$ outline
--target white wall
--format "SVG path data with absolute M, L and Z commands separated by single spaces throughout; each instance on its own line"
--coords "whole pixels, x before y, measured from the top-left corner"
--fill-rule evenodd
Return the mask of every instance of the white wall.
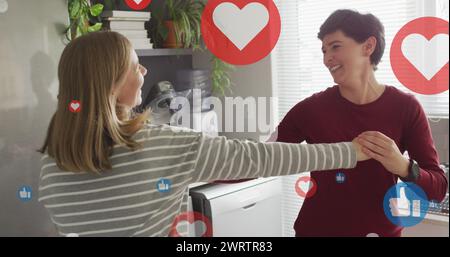
M 270 55 L 254 64 L 243 66 L 235 66 L 235 69 L 231 72 L 232 88 L 232 93 L 228 93 L 226 97 L 241 97 L 245 99 L 247 97 L 266 97 L 266 115 L 265 120 L 260 121 L 269 123 L 270 117 L 273 112 L 269 104 L 269 99 L 272 95 L 272 77 Z M 249 139 L 260 140 L 266 137 L 267 133 L 262 132 L 257 129 L 256 132 L 225 132 L 220 134 L 230 138 Z M 211 55 L 208 51 L 203 53 L 195 53 L 193 58 L 194 68 L 209 68 Z M 225 114 L 222 115 L 222 122 L 232 122 L 236 123 L 236 118 L 241 119 L 243 116 L 245 120 L 257 118 L 257 113 L 249 113 L 247 111 L 244 113 L 235 113 L 234 117 L 235 117 L 234 121 L 229 120 L 225 120 Z M 223 106 L 224 104 L 223 98 L 221 98 Z M 271 124 L 273 128 L 276 124 Z
M 57 66 L 60 55 L 64 47 L 62 40 L 61 29 L 67 21 L 67 8 L 65 0 L 7 0 L 9 7 L 7 12 L 0 14 L 0 205 L 2 209 L 0 213 L 0 236 L 43 236 L 56 235 L 56 231 L 50 220 L 47 212 L 41 204 L 37 202 L 38 183 L 40 171 L 40 154 L 35 151 L 42 146 L 50 118 L 56 109 L 57 81 Z M 23 203 L 17 196 L 18 189 L 23 185 L 32 186 L 32 200 Z

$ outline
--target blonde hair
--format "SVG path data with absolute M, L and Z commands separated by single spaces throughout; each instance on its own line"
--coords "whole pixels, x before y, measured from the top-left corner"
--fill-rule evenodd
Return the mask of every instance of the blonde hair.
M 75 39 L 68 44 L 62 54 L 58 67 L 59 89 L 57 109 L 50 122 L 45 142 L 39 152 L 46 153 L 55 159 L 59 169 L 76 172 L 84 171 L 101 172 L 112 168 L 109 157 L 115 144 L 124 145 L 133 150 L 137 149 L 140 145 L 132 139 L 133 135 L 142 128 L 149 117 L 149 111 L 140 114 L 134 115 L 128 107 L 120 105 L 112 92 L 115 85 L 123 84 L 123 80 L 126 74 L 131 67 L 131 43 L 119 33 L 107 31 L 103 31 L 88 34 Z M 78 100 L 81 105 L 80 113 L 70 113 L 69 104 L 74 100 Z

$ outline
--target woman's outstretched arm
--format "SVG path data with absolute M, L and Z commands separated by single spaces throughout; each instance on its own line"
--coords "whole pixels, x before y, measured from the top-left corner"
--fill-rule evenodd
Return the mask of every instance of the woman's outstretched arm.
M 278 176 L 295 174 L 303 172 L 319 170 L 330 170 L 355 167 L 358 160 L 362 160 L 364 158 L 357 143 L 348 142 L 331 144 L 299 144 L 277 143 L 265 143 L 240 140 L 230 140 L 223 137 L 211 137 L 203 135 L 199 138 L 200 142 L 192 183 L 200 181 L 207 182 L 215 180 L 228 180 L 248 178 Z

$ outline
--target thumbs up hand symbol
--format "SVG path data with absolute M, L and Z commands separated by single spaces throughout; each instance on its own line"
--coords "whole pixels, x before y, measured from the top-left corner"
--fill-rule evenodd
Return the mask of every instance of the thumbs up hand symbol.
M 398 198 L 391 198 L 389 201 L 389 205 L 392 216 L 397 217 L 405 217 L 410 216 L 411 213 L 410 208 L 410 202 L 407 197 L 405 191 L 405 187 L 400 187 L 400 197 Z
M 166 192 L 170 191 L 170 188 L 171 184 L 170 180 L 166 179 L 162 179 L 158 181 L 157 186 L 157 190 L 160 192 Z
M 27 186 L 23 186 L 19 188 L 18 194 L 18 198 L 23 201 L 27 201 L 31 200 L 32 195 L 32 191 L 31 187 Z
M 22 188 L 19 192 L 20 197 L 23 199 L 25 199 L 30 198 L 30 194 L 31 196 L 30 192 L 27 191 L 26 188 Z

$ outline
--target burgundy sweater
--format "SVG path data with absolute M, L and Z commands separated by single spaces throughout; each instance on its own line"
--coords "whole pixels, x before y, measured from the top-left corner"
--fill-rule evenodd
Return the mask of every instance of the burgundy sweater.
M 425 192 L 430 200 L 442 201 L 445 196 L 449 184 L 443 172 L 440 168 L 438 156 L 432 138 L 428 122 L 424 112 L 421 106 L 414 96 L 404 93 L 393 87 L 387 86 L 385 92 L 374 102 L 363 105 L 356 105 L 341 96 L 338 87 L 334 86 L 303 100 L 290 110 L 278 127 L 278 136 L 277 141 L 295 143 L 306 141 L 308 143 L 332 143 L 352 140 L 364 131 L 380 131 L 395 141 L 401 152 L 408 151 L 410 158 L 416 160 L 421 168 L 419 178 L 416 182 Z M 356 168 L 349 170 L 338 170 L 331 172 L 313 171 L 310 176 L 317 182 L 317 191 L 312 197 L 306 198 L 294 226 L 297 236 L 365 236 L 370 233 L 375 233 L 381 236 L 401 236 L 401 228 L 391 223 L 384 214 L 383 207 L 383 198 L 388 189 L 396 183 L 398 177 L 389 172 L 378 162 L 374 160 L 359 162 Z M 346 180 L 342 183 L 336 183 L 336 172 L 343 172 Z

